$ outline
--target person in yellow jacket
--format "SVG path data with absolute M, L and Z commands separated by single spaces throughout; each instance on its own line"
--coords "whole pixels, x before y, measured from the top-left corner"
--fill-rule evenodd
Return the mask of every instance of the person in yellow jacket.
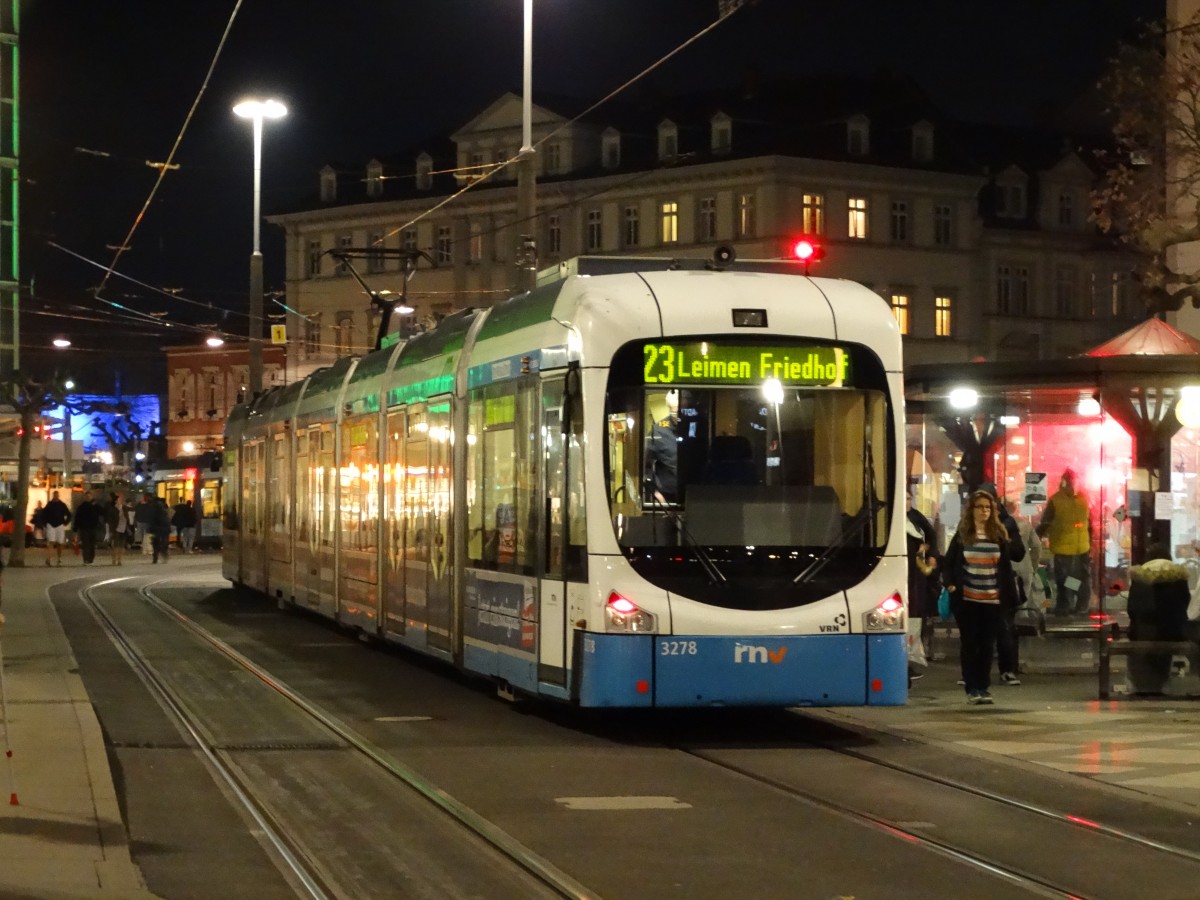
M 1087 498 L 1076 487 L 1077 475 L 1068 467 L 1062 474 L 1059 489 L 1050 497 L 1036 530 L 1038 535 L 1047 539 L 1052 556 L 1056 585 L 1055 615 L 1065 616 L 1072 612 L 1071 594 L 1074 599 L 1073 610 L 1075 614 L 1087 614 L 1091 600 L 1090 577 L 1090 554 L 1092 539 L 1092 527 Z

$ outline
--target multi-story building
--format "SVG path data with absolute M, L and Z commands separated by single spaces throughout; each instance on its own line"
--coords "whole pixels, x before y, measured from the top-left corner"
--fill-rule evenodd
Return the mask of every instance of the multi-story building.
M 1088 193 L 1094 177 L 1085 154 L 1064 136 L 966 126 L 941 119 L 910 85 L 817 79 L 812 83 L 758 87 L 636 108 L 608 106 L 575 118 L 577 102 L 549 100 L 534 106 L 537 182 L 536 217 L 517 222 L 516 166 L 492 170 L 517 155 L 522 129 L 521 97 L 506 93 L 448 137 L 448 141 L 351 170 L 327 166 L 320 172 L 320 195 L 304 208 L 269 217 L 285 231 L 289 346 L 286 380 L 291 381 L 341 355 L 362 353 L 372 347 L 379 315 L 347 266 L 328 255 L 340 249 L 386 249 L 351 263 L 376 294 L 405 292 L 405 266 L 393 255 L 403 250 L 424 252 L 406 289 L 415 322 L 426 323 L 456 309 L 490 304 L 509 295 L 517 282 L 517 254 L 523 233 L 536 237 L 539 268 L 581 254 L 709 256 L 717 245 L 730 245 L 740 258 L 780 258 L 798 234 L 818 235 L 828 252 L 813 274 L 851 278 L 871 286 L 891 305 L 906 337 L 908 362 L 1045 358 L 1081 352 L 1143 317 L 1127 282 L 1128 261 L 1088 222 Z
M 222 446 L 224 424 L 229 411 L 244 398 L 248 383 L 248 348 L 243 344 L 232 346 L 183 346 L 166 348 L 168 385 L 165 415 L 166 457 L 173 459 L 219 450 Z M 283 347 L 276 345 L 263 345 L 264 386 L 269 387 L 282 384 L 285 360 Z

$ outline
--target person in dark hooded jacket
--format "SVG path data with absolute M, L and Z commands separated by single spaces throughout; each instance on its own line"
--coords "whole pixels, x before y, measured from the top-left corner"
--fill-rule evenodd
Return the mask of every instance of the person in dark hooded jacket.
M 1130 568 L 1130 588 L 1128 597 L 1129 637 L 1135 641 L 1186 641 L 1188 607 L 1190 600 L 1187 568 L 1171 560 L 1169 552 L 1161 545 L 1155 544 L 1147 548 L 1147 561 Z M 1144 651 L 1129 655 L 1127 673 L 1133 693 L 1162 693 L 1170 673 L 1172 654 L 1168 652 Z

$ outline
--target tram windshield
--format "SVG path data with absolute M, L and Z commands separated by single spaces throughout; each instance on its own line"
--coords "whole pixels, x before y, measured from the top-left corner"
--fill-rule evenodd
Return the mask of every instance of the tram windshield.
M 612 524 L 622 551 L 642 576 L 669 591 L 717 606 L 745 609 L 776 609 L 804 605 L 861 581 L 880 560 L 889 529 L 895 441 L 888 402 L 886 376 L 877 358 L 864 347 L 797 341 L 689 340 L 677 343 L 659 341 L 624 347 L 613 362 L 606 408 L 606 472 Z

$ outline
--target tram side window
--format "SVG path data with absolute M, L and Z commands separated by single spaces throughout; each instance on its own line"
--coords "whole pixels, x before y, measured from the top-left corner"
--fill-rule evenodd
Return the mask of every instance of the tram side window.
M 370 551 L 376 549 L 376 536 L 378 517 L 378 448 L 376 419 L 372 414 L 355 418 L 342 423 L 342 464 L 340 468 L 340 488 L 342 546 L 347 549 Z
M 279 534 L 287 534 L 289 530 L 287 498 L 288 492 L 286 487 L 290 461 L 288 457 L 288 442 L 285 435 L 275 435 L 273 442 L 273 451 L 269 476 L 269 487 L 267 499 L 270 505 L 270 531 Z
M 238 506 L 238 500 L 241 494 L 241 487 L 240 478 L 244 474 L 237 464 L 237 450 L 226 450 L 224 461 L 224 476 L 227 480 L 228 489 L 223 493 L 224 505 L 224 520 L 225 528 L 235 530 L 239 527 L 237 510 Z M 228 482 L 233 479 L 239 479 L 233 483 Z
M 472 458 L 469 476 L 474 486 L 475 503 L 468 509 L 468 556 L 472 563 L 499 570 L 530 574 L 537 554 L 537 514 L 534 502 L 537 468 L 538 425 L 540 401 L 537 379 L 529 379 L 519 387 L 513 383 L 487 386 L 471 393 L 472 427 L 480 428 L 470 454 Z
M 335 520 L 335 484 L 336 473 L 334 455 L 335 435 L 332 430 L 323 429 L 321 433 L 321 447 L 316 476 L 316 481 L 319 493 L 318 506 L 316 511 L 318 526 L 317 540 L 320 545 L 326 547 L 333 547 Z
M 545 572 L 547 576 L 579 580 L 586 576 L 586 509 L 585 505 L 582 449 L 583 439 L 582 410 L 576 401 L 571 408 L 563 402 L 564 379 L 545 382 L 543 389 L 543 424 L 546 497 L 545 501 Z M 563 418 L 566 413 L 571 417 L 568 434 L 563 434 Z
M 309 544 L 310 503 L 310 493 L 309 489 L 310 479 L 309 467 L 310 453 L 310 435 L 303 432 L 298 435 L 295 475 L 294 479 L 296 519 L 295 538 L 298 543 Z
M 387 475 L 385 481 L 385 556 L 389 571 L 395 572 L 401 561 L 404 507 L 404 454 L 405 416 L 403 412 L 392 412 L 387 417 Z

